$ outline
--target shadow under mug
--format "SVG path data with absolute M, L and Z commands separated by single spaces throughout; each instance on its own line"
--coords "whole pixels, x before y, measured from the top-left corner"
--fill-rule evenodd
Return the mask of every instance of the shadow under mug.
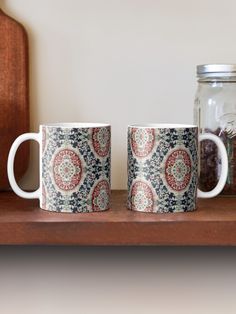
M 172 124 L 149 124 L 145 125 L 132 125 L 128 127 L 128 209 L 144 212 L 155 212 L 159 213 L 172 212 L 182 212 L 195 210 L 197 206 L 196 201 L 197 197 L 206 198 L 210 198 L 219 194 L 222 190 L 226 182 L 228 171 L 228 161 L 226 149 L 221 139 L 214 135 L 209 133 L 199 135 L 197 126 L 192 125 Z M 199 142 L 205 140 L 212 140 L 217 146 L 220 154 L 222 166 L 221 173 L 218 183 L 214 189 L 208 192 L 204 192 L 198 189 L 199 149 Z
M 10 184 L 14 192 L 19 196 L 25 198 L 32 199 L 36 198 L 40 200 L 40 208 L 50 211 L 74 213 L 81 212 L 103 211 L 109 209 L 110 205 L 110 157 L 111 143 L 110 139 L 111 135 L 110 125 L 106 124 L 88 123 L 56 123 L 58 124 L 41 125 L 39 133 L 29 133 L 23 134 L 16 139 L 10 150 L 8 160 L 8 176 Z M 40 151 L 40 185 L 37 191 L 33 192 L 26 192 L 19 188 L 16 182 L 14 174 L 14 160 L 16 152 L 20 144 L 27 140 L 34 140 L 39 143 Z

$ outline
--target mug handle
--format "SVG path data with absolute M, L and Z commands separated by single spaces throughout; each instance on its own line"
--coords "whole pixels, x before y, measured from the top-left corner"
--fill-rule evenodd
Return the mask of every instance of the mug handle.
M 220 153 L 222 167 L 221 168 L 221 174 L 218 182 L 214 189 L 208 192 L 204 192 L 199 189 L 198 188 L 197 195 L 200 198 L 211 198 L 217 196 L 223 189 L 225 185 L 227 179 L 228 171 L 228 161 L 227 152 L 225 147 L 221 139 L 215 135 L 210 133 L 206 133 L 204 134 L 200 134 L 199 136 L 199 140 L 200 142 L 204 140 L 210 140 L 214 142 L 218 148 L 218 149 Z
M 40 146 L 40 133 L 25 133 L 16 138 L 12 145 L 8 156 L 7 169 L 9 182 L 12 189 L 17 195 L 23 198 L 30 199 L 40 199 L 40 186 L 36 191 L 32 192 L 26 192 L 21 189 L 16 182 L 14 172 L 14 163 L 15 155 L 19 146 L 25 141 L 29 140 L 33 140 L 37 141 Z

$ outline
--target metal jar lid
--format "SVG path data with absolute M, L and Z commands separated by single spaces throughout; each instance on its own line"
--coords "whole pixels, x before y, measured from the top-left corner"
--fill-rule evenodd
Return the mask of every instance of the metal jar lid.
M 206 64 L 202 65 L 197 65 L 197 77 L 201 78 L 214 77 L 229 77 L 236 76 L 236 64 Z

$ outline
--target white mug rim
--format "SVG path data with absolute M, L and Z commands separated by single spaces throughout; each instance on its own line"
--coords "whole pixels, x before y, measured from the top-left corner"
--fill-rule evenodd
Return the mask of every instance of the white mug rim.
M 194 128 L 198 128 L 197 125 L 185 124 L 178 124 L 160 123 L 156 123 L 158 124 L 152 123 L 143 123 L 145 124 L 140 123 L 142 124 L 134 124 L 128 125 L 128 128 L 138 128 L 143 129 L 147 128 L 156 129 L 179 129 Z
M 110 124 L 104 123 L 99 123 L 75 122 L 60 122 L 56 123 L 52 123 L 40 124 L 40 127 L 49 127 L 66 128 L 95 128 L 110 127 Z

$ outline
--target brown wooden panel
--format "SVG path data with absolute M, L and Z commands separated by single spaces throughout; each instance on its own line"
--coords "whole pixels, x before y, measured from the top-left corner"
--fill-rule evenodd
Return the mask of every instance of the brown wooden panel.
M 106 212 L 100 213 L 64 214 L 47 212 L 38 208 L 38 201 L 21 199 L 10 192 L 5 192 L 0 194 L 0 244 L 75 245 L 236 245 L 236 198 L 223 198 L 205 199 L 199 200 L 198 210 L 190 213 L 162 214 L 149 214 L 133 212 L 126 209 L 126 191 L 112 191 L 112 209 Z
M 7 173 L 7 159 L 10 147 L 15 138 L 21 134 L 29 131 L 29 95 L 28 42 L 27 34 L 23 26 L 8 16 L 0 9 L 0 150 L 1 154 L 0 171 L 0 190 L 5 190 L 9 188 Z M 18 179 L 23 175 L 27 168 L 29 159 L 29 143 L 22 145 L 17 153 L 15 166 L 16 176 Z

